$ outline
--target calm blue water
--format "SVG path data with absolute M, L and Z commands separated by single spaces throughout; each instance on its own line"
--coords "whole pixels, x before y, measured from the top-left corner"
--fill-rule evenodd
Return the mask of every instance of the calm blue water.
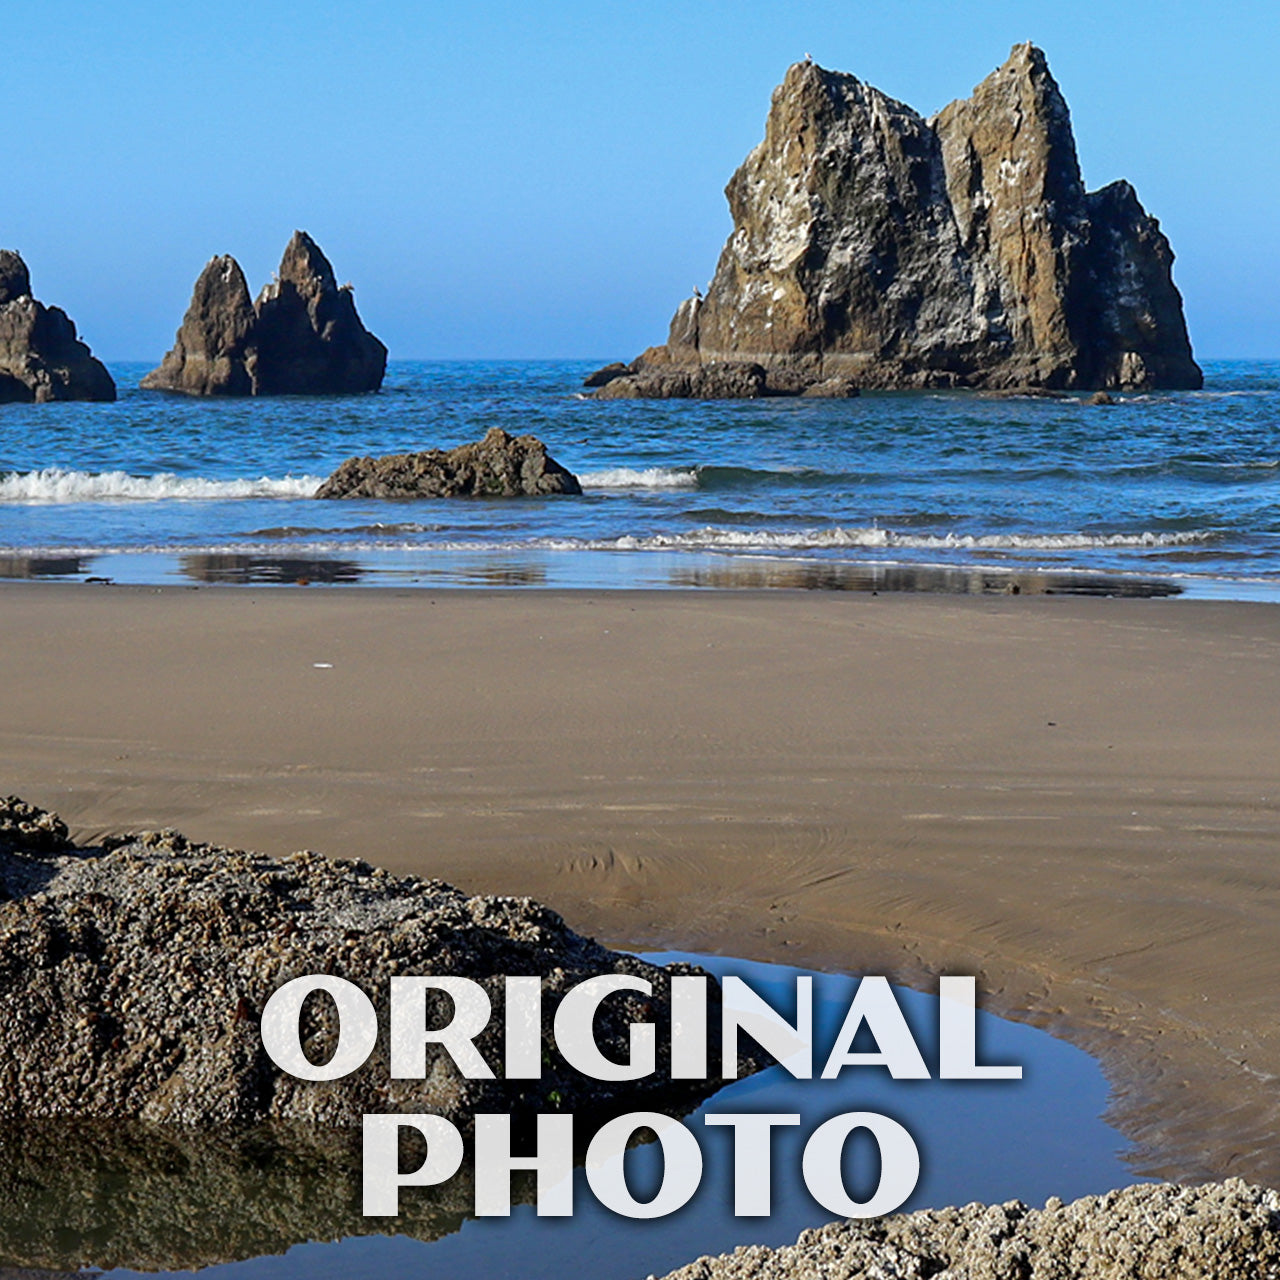
M 1206 391 L 1129 397 L 1111 409 L 1064 401 L 982 399 L 969 394 L 907 393 L 867 395 L 855 401 L 595 402 L 575 394 L 593 362 L 397 362 L 381 393 L 367 397 L 219 402 L 194 401 L 136 389 L 146 365 L 114 366 L 122 397 L 115 405 L 0 406 L 0 574 L 22 577 L 110 576 L 119 581 L 310 581 L 473 585 L 664 586 L 710 585 L 891 586 L 960 590 L 1022 588 L 1112 589 L 1096 575 L 1122 575 L 1121 589 L 1280 597 L 1280 362 L 1210 362 Z M 585 497 L 506 501 L 316 502 L 307 494 L 345 457 L 462 444 L 495 425 L 536 435 L 585 482 Z

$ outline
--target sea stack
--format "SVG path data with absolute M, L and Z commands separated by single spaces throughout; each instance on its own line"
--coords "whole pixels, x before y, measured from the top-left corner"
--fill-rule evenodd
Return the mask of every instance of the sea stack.
M 174 345 L 159 367 L 141 381 L 144 388 L 208 396 L 255 396 L 301 394 L 348 394 L 378 390 L 385 371 L 387 348 L 365 328 L 356 312 L 351 286 L 337 285 L 332 266 L 307 233 L 297 230 L 289 243 L 275 278 L 253 302 L 239 263 L 229 255 L 214 257 L 201 272 Z
M 0 249 L 0 402 L 115 401 L 116 385 L 104 365 L 93 356 L 88 346 L 79 339 L 73 321 L 59 308 L 46 306 L 32 297 L 28 267 L 17 252 Z
M 666 342 L 607 378 L 597 396 L 666 395 L 678 369 L 686 386 L 689 368 L 716 365 L 723 385 L 726 365 L 763 368 L 766 394 L 796 394 L 835 377 L 864 388 L 1195 389 L 1202 385 L 1171 270 L 1173 255 L 1167 239 L 1124 180 L 1090 193 L 1084 189 L 1067 106 L 1041 51 L 1030 43 L 1015 46 L 1008 60 L 964 99 L 928 119 L 853 77 L 805 61 L 792 66 L 774 95 L 764 138 L 735 173 L 726 190 L 734 225 L 707 293 L 679 304 Z

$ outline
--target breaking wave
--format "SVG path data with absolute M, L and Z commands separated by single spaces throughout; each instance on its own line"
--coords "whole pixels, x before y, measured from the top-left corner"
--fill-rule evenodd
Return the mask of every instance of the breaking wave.
M 584 489 L 695 489 L 699 487 L 698 473 L 692 469 L 653 467 L 641 469 L 621 467 L 580 474 L 578 478 Z
M 709 527 L 686 533 L 620 538 L 609 544 L 620 549 L 789 550 L 868 549 L 1059 551 L 1090 549 L 1154 548 L 1204 544 L 1213 540 L 1211 531 L 1194 531 L 1097 534 L 1073 533 L 1051 534 L 908 534 L 875 527 L 818 529 L 799 531 L 743 531 Z
M 0 474 L 0 502 L 39 503 L 71 503 L 122 500 L 154 501 L 265 498 L 310 498 L 322 481 L 321 477 L 303 476 L 296 477 L 218 480 L 164 473 L 147 476 L 135 476 L 123 471 L 91 472 L 53 468 L 43 470 Z
M 638 469 L 623 467 L 583 473 L 578 476 L 585 489 L 623 489 L 740 490 L 761 487 L 799 487 L 847 483 L 861 478 L 847 473 L 827 473 L 807 468 L 766 469 L 708 464 L 679 468 L 657 467 Z
M 519 551 L 704 551 L 755 554 L 843 550 L 877 550 L 1057 552 L 1093 549 L 1149 549 L 1212 544 L 1219 536 L 1211 531 L 1121 534 L 1055 534 L 917 535 L 870 527 L 796 531 L 738 530 L 712 527 L 681 533 L 618 536 L 614 538 L 587 538 L 568 536 L 406 538 L 402 536 L 366 536 L 372 533 L 391 535 L 407 532 L 407 525 L 331 531 L 338 536 L 283 539 L 290 553 L 424 552 L 486 554 Z M 254 537 L 207 544 L 160 543 L 142 546 L 96 546 L 0 547 L 2 554 L 118 554 L 140 551 L 156 554 L 282 554 L 277 530 L 262 530 Z M 353 538 L 342 534 L 361 533 L 365 536 Z

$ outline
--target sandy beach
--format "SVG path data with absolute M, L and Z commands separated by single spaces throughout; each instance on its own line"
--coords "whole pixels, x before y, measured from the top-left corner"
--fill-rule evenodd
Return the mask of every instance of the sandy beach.
M 0 588 L 0 659 L 5 675 L 0 789 L 61 812 L 79 839 L 132 828 L 177 827 L 191 837 L 279 853 L 305 847 L 446 879 L 468 890 L 535 895 L 610 945 L 681 948 L 890 975 L 926 988 L 938 971 L 977 973 L 989 1008 L 1047 1027 L 1101 1056 L 1116 1090 L 1115 1119 L 1140 1146 L 1140 1172 L 1178 1178 L 1235 1176 L 1280 1184 L 1280 1001 L 1280 680 L 1280 609 L 1243 603 L 768 592 L 652 593 L 163 589 L 14 584 Z

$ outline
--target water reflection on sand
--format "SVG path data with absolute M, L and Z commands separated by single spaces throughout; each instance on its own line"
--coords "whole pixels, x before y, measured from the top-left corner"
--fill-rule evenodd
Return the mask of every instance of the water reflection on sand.
M 1176 580 L 1138 575 L 854 562 L 831 560 L 718 555 L 713 553 L 568 551 L 424 552 L 370 552 L 347 558 L 330 555 L 284 556 L 256 552 L 116 553 L 87 556 L 0 556 L 0 579 L 106 580 L 123 584 L 198 583 L 238 585 L 350 585 L 437 588 L 678 589 L 787 590 L 975 595 L 1046 594 L 1154 598 L 1182 595 L 1186 587 Z

